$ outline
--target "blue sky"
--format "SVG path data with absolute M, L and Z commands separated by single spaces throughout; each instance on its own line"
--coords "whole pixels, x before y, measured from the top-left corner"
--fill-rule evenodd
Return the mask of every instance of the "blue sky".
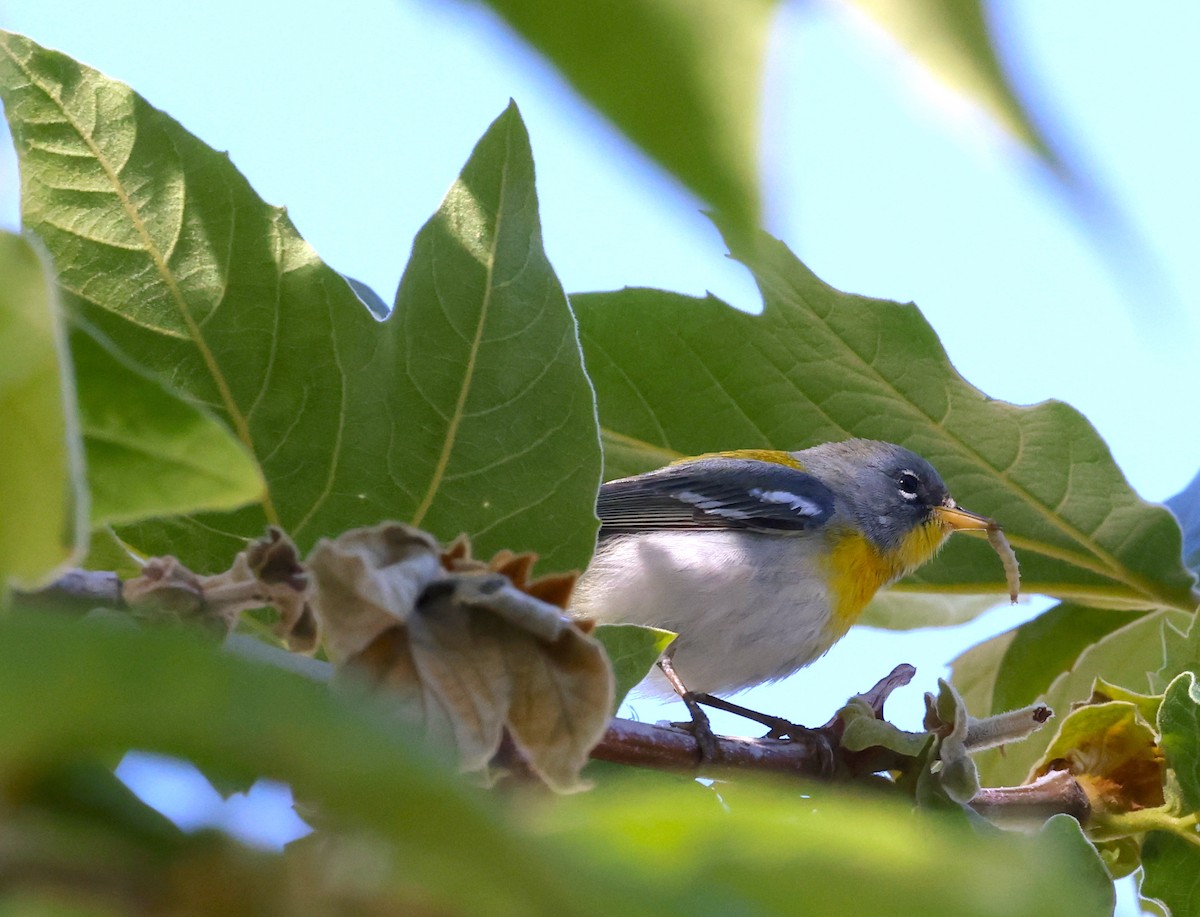
M 1148 499 L 1161 500 L 1183 488 L 1200 467 L 1200 441 L 1191 398 L 1200 341 L 1198 240 L 1200 127 L 1187 113 L 1200 78 L 1200 6 L 1178 3 L 1141 6 L 1019 0 L 995 5 L 997 29 L 1032 107 L 1127 214 L 1159 260 L 1162 284 L 1122 285 L 1085 224 L 1040 168 L 975 112 L 911 67 L 885 39 L 834 4 L 804 3 L 785 8 L 772 43 L 763 145 L 767 225 L 824 279 L 844 290 L 919 304 L 963 376 L 992 396 L 1024 404 L 1055 397 L 1077 406 L 1102 433 L 1132 484 Z M 665 179 L 569 92 L 549 67 L 514 41 L 479 6 L 423 0 L 362 0 L 351 7 L 270 0 L 179 5 L 143 0 L 95 0 L 65 13 L 47 0 L 0 0 L 0 23 L 125 81 L 212 146 L 228 151 L 265 200 L 286 205 L 301 231 L 327 261 L 391 298 L 417 229 L 434 210 L 479 136 L 512 96 L 532 134 L 547 251 L 568 292 L 645 285 L 698 294 L 709 290 L 742 307 L 757 308 L 757 294 L 743 269 L 726 259 L 718 235 L 699 213 L 702 204 Z M 1031 614 L 1027 607 L 996 610 L 964 630 L 896 635 L 856 631 L 820 664 L 770 692 L 769 703 L 818 721 L 900 661 L 914 662 L 927 689 L 956 651 Z M 0 226 L 16 226 L 16 166 L 6 142 L 0 152 Z M 900 712 L 915 717 L 920 693 L 912 688 Z

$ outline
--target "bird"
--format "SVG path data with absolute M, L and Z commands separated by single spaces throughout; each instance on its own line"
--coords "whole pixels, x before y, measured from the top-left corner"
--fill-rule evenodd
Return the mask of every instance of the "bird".
M 854 438 L 794 451 L 753 449 L 708 453 L 601 485 L 595 509 L 601 523 L 595 555 L 576 585 L 571 613 L 602 623 L 631 623 L 663 628 L 679 635 L 664 658 L 667 680 L 648 678 L 639 690 L 649 694 L 725 695 L 785 678 L 824 655 L 852 626 L 876 592 L 928 562 L 955 531 L 1000 532 L 996 522 L 958 506 L 934 466 L 914 452 L 893 443 Z M 1010 572 L 1010 590 L 1016 575 L 1015 557 Z

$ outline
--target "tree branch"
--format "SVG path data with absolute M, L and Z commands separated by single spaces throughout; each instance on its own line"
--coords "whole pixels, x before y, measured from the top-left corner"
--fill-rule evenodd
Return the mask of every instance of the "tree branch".
M 50 610 L 86 612 L 98 606 L 120 608 L 124 606 L 122 594 L 122 580 L 115 572 L 72 569 L 45 587 L 29 592 L 17 591 L 14 596 L 22 606 L 35 610 Z
M 1068 771 L 1052 771 L 1030 783 L 1016 787 L 982 788 L 969 804 L 975 811 L 997 823 L 1016 827 L 1040 823 L 1057 814 L 1067 814 L 1086 826 L 1093 812 L 1087 794 L 1075 778 Z

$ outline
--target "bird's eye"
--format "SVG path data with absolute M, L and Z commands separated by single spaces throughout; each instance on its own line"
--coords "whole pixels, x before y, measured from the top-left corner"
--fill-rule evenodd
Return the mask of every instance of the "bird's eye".
M 902 497 L 907 500 L 914 500 L 918 497 L 918 493 L 920 485 L 920 480 L 915 473 L 905 470 L 898 475 L 897 480 L 898 488 Z

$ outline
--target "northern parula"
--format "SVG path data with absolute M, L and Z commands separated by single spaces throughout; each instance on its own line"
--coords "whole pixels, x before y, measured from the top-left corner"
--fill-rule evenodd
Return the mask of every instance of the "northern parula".
M 852 439 L 793 452 L 754 450 L 712 453 L 602 485 L 596 505 L 601 524 L 597 553 L 576 587 L 572 612 L 601 621 L 652 625 L 679 633 L 669 659 L 690 692 L 725 693 L 786 677 L 821 656 L 846 633 L 878 590 L 931 560 L 951 532 L 958 530 L 999 531 L 995 522 L 958 507 L 934 467 L 909 450 L 887 442 Z M 647 682 L 645 688 L 659 692 L 667 686 Z

